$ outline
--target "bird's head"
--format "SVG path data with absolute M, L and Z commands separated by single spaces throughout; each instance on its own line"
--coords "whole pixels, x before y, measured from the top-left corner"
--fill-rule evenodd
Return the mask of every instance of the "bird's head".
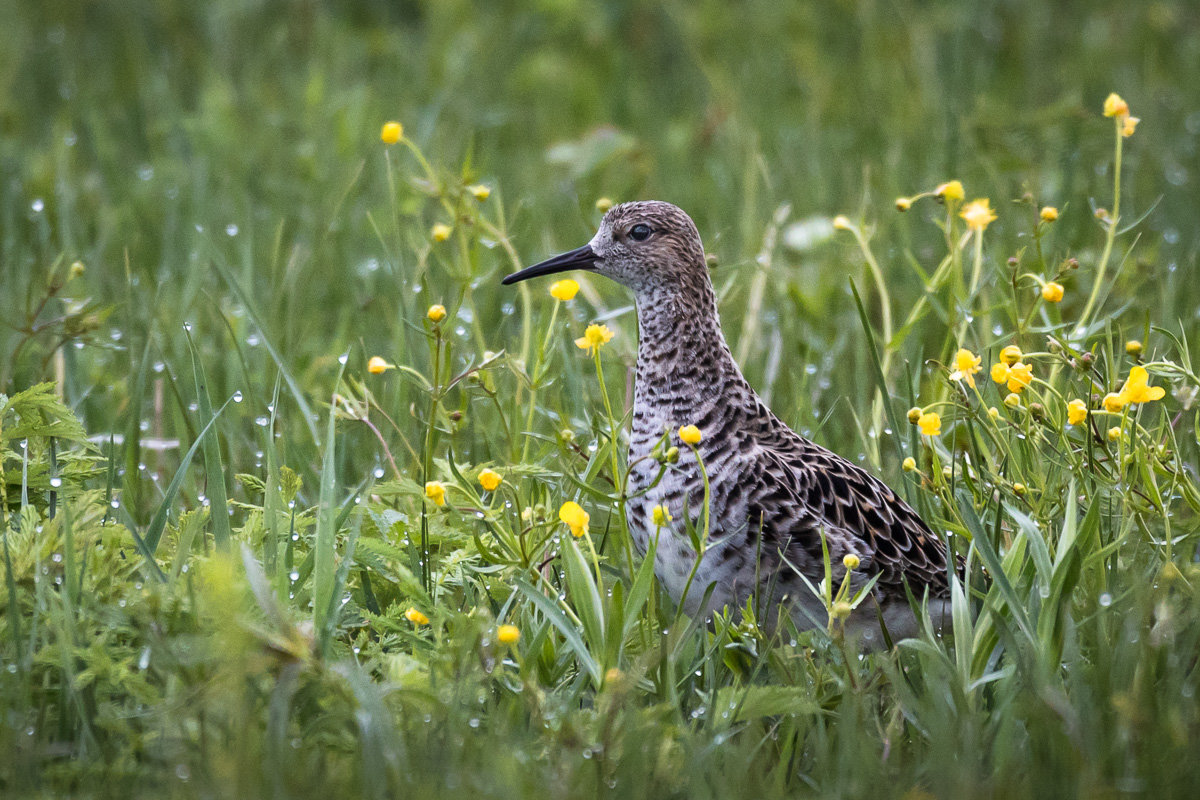
M 507 285 L 533 277 L 577 269 L 591 271 L 608 277 L 630 288 L 639 296 L 648 296 L 664 290 L 684 294 L 706 291 L 709 285 L 702 244 L 696 226 L 687 214 L 674 205 L 659 201 L 638 201 L 613 206 L 605 215 L 596 234 L 588 244 L 509 275 L 501 281 Z

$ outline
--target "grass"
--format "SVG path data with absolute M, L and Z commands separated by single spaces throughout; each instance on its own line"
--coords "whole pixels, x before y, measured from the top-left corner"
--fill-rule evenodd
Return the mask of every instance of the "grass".
M 7 796 L 387 796 L 470 792 L 482 796 L 1192 796 L 1200 731 L 1197 363 L 1197 173 L 1196 11 L 1185 3 L 750 3 L 478 4 L 195 4 L 5 4 L 0 64 L 0 518 L 4 582 L 0 598 L 0 787 Z M 953 629 L 860 657 L 829 630 L 764 632 L 734 612 L 704 621 L 680 615 L 630 548 L 622 517 L 623 427 L 637 332 L 627 293 L 586 276 L 574 300 L 552 299 L 543 282 L 501 288 L 502 274 L 591 238 L 602 197 L 672 199 L 694 215 L 712 255 L 725 330 L 749 380 L 795 429 L 864 464 L 902 492 L 966 560 L 966 579 L 955 587 Z M 1018 345 L 1033 376 L 1011 407 L 989 373 L 1005 345 Z M 1100 107 L 1117 90 L 1144 121 L 1127 140 Z M 591 360 L 571 343 L 595 320 L 617 334 Z M 975 232 L 957 212 L 985 196 L 999 219 Z M 949 377 L 960 347 L 981 358 L 975 387 Z M 589 514 L 589 535 L 577 539 L 557 517 L 568 500 Z M 963 199 L 918 196 L 953 178 L 967 187 Z M 406 138 L 388 148 L 378 134 L 386 120 L 402 121 Z M 928 437 L 904 417 L 914 407 L 936 428 Z M 504 477 L 492 492 L 477 480 L 486 466 Z M 817 589 L 831 607 L 846 598 L 829 582 Z M 1043 300 L 1042 282 L 1062 284 L 1062 302 Z M 1137 366 L 1163 397 L 1137 392 Z M 1073 399 L 1089 407 L 1087 419 L 1067 422 Z M 498 625 L 516 625 L 518 641 L 501 642 Z M 368 372 L 373 355 L 394 368 Z

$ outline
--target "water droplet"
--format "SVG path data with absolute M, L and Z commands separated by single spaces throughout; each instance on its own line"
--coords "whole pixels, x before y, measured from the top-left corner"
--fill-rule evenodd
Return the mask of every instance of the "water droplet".
M 62 553 L 56 552 L 52 554 L 51 559 L 54 563 L 61 563 L 63 559 Z
M 57 488 L 62 486 L 62 479 L 59 477 L 52 477 L 49 481 L 49 485 L 53 488 Z
M 270 421 L 268 417 L 264 415 L 265 416 L 259 416 L 255 418 L 255 424 L 261 427 L 265 427 L 268 426 Z
M 183 328 L 185 332 L 190 333 L 192 330 L 192 325 L 190 322 L 186 322 L 183 324 Z
M 41 213 L 44 209 L 44 202 L 41 198 L 36 198 L 31 204 L 31 208 L 33 212 L 37 213 Z
M 152 366 L 153 371 L 156 373 L 162 373 L 165 369 L 165 363 L 161 361 L 156 361 Z
M 294 570 L 289 573 L 289 579 L 294 582 L 298 580 L 300 576 L 300 572 Z
M 1100 606 L 1106 608 L 1111 606 L 1113 601 L 1112 594 L 1105 592 L 1100 595 L 1098 599 Z
M 246 341 L 247 346 L 252 347 L 257 347 L 260 343 L 261 340 L 257 334 L 251 334 L 247 336 Z
M 385 474 L 385 470 L 381 467 L 377 467 L 373 472 L 373 476 L 377 479 L 383 478 Z
M 243 399 L 243 394 L 239 389 L 233 394 L 232 398 L 235 403 L 241 403 Z
M 226 235 L 230 237 L 235 237 L 239 233 L 239 229 L 238 225 L 231 223 L 226 225 L 225 230 Z
M 348 353 L 342 353 L 338 358 L 338 363 L 345 365 L 348 361 Z

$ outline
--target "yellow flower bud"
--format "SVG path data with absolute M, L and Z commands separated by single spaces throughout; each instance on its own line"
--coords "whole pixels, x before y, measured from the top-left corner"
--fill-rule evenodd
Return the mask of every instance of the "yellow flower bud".
M 587 535 L 589 528 L 590 515 L 577 503 L 573 501 L 567 501 L 561 506 L 558 518 L 568 526 L 573 536 L 577 538 Z
M 431 229 L 431 236 L 434 241 L 439 243 L 444 242 L 450 238 L 453 229 L 448 225 L 443 223 L 436 223 Z
M 1114 426 L 1107 430 L 1107 438 L 1112 441 L 1120 440 L 1123 432 L 1121 426 Z
M 577 281 L 570 279 L 564 279 L 551 284 L 549 290 L 552 297 L 561 301 L 568 301 L 574 298 L 580 287 Z
M 923 412 L 922 408 L 916 407 L 911 407 L 907 413 L 907 418 L 910 424 L 917 424 Z
M 486 200 L 490 197 L 491 190 L 488 186 L 481 184 L 476 184 L 467 187 L 468 190 L 476 200 L 482 202 Z
M 1105 117 L 1115 117 L 1129 114 L 1129 106 L 1117 93 L 1111 93 L 1104 102 L 1103 111 Z
M 403 137 L 403 127 L 399 122 L 389 121 L 382 126 L 380 138 L 385 145 L 394 145 Z
M 935 196 L 939 199 L 945 201 L 960 201 L 964 199 L 965 195 L 964 187 L 960 181 L 956 180 L 952 180 L 938 186 L 935 190 Z
M 1130 340 L 1125 343 L 1125 349 L 1126 353 L 1132 356 L 1137 356 L 1141 354 L 1143 350 L 1143 346 L 1141 342 L 1137 340 Z
M 428 308 L 426 316 L 431 321 L 435 323 L 442 321 L 447 315 L 447 310 L 442 304 L 433 304 Z
M 381 357 L 374 356 L 369 359 L 367 367 L 369 373 L 376 375 L 381 374 L 394 367 Z
M 1005 406 L 1011 409 L 1015 409 L 1021 406 L 1020 396 L 1016 393 L 1010 393 L 1004 398 L 1003 402 Z
M 1044 284 L 1041 289 L 1042 296 L 1047 302 L 1054 303 L 1062 302 L 1065 292 L 1064 287 L 1059 283 L 1051 281 Z
M 446 488 L 441 482 L 435 481 L 430 481 L 425 484 L 424 490 L 426 497 L 433 501 L 439 507 L 445 505 L 446 499 Z
M 1047 224 L 1055 221 L 1059 218 L 1059 212 L 1057 208 L 1052 206 L 1046 206 L 1041 209 L 1040 214 L 1040 219 Z
M 86 272 L 86 268 L 83 262 L 77 260 L 72 263 L 69 269 L 69 278 L 75 278 L 81 276 Z
M 902 469 L 906 472 L 914 472 L 917 468 L 916 462 L 914 458 L 910 456 L 905 458 L 902 463 Z
M 429 624 L 429 617 L 414 607 L 410 607 L 406 611 L 404 615 L 407 620 L 417 626 L 423 626 Z
M 1020 361 L 1023 357 L 1023 353 L 1019 347 L 1015 345 L 1008 345 L 1001 350 L 999 357 L 1002 362 L 1010 366 Z
M 1027 488 L 1025 484 L 1019 482 L 1013 483 L 1013 490 L 1015 494 L 1019 495 L 1023 495 L 1027 492 Z
M 489 468 L 486 468 L 478 474 L 478 480 L 483 489 L 487 491 L 493 491 L 502 483 L 503 479 L 500 474 Z
M 666 505 L 661 504 L 654 506 L 651 513 L 652 519 L 652 523 L 657 527 L 665 527 L 673 518 Z
M 606 213 L 614 204 L 610 198 L 606 197 L 600 197 L 595 204 L 595 208 L 602 213 Z
M 519 641 L 521 634 L 516 625 L 509 624 L 498 625 L 496 637 L 498 642 L 504 645 L 510 646 L 515 644 Z
M 913 200 L 908 197 L 900 197 L 895 200 L 895 206 L 898 211 L 903 212 L 910 210 Z
M 836 215 L 831 222 L 835 230 L 842 230 L 847 231 L 852 230 L 852 224 L 848 217 L 844 215 Z
M 1088 408 L 1086 402 L 1081 399 L 1073 399 L 1068 404 L 1068 423 L 1072 425 L 1077 425 L 1083 422 L 1087 418 L 1088 412 Z
M 993 406 L 988 408 L 987 413 L 990 419 L 994 421 L 999 418 L 1000 414 L 997 408 Z
M 858 568 L 861 562 L 859 556 L 853 553 L 849 553 L 844 556 L 842 560 L 844 567 L 848 570 L 853 570 Z
M 684 443 L 690 445 L 697 445 L 702 439 L 702 433 L 698 427 L 694 425 L 686 425 L 679 428 L 678 433 L 680 440 Z

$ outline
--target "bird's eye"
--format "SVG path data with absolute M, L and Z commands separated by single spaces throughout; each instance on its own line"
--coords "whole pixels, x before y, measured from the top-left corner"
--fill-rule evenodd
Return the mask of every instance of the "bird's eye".
M 652 231 L 648 225 L 644 224 L 636 224 L 629 230 L 629 236 L 636 241 L 644 241 L 649 237 Z

